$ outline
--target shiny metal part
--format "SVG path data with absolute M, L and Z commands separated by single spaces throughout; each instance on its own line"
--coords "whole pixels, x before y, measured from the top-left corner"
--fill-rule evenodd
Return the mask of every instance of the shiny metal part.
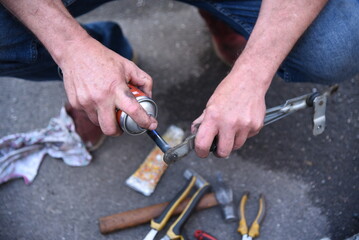
M 165 163 L 169 165 L 186 156 L 194 149 L 195 134 L 186 138 L 183 142 L 168 150 L 166 152 L 164 155 L 163 159 Z
M 244 234 L 242 237 L 242 240 L 252 240 L 252 236 L 251 238 L 248 234 Z
M 184 173 L 184 177 L 188 180 L 189 179 L 193 176 L 194 176 L 198 179 L 196 179 L 196 183 L 195 184 L 197 188 L 200 188 L 205 185 L 209 183 L 195 171 L 191 169 L 186 169 Z
M 323 93 L 323 94 L 316 97 L 313 100 L 314 113 L 313 118 L 313 135 L 317 136 L 318 135 L 324 132 L 326 125 L 326 118 L 325 114 L 326 110 L 326 106 L 328 97 L 335 93 L 339 88 L 339 86 L 337 85 L 333 85 L 324 92 Z
M 146 132 L 161 150 L 164 153 L 168 151 L 171 147 L 170 146 L 162 137 L 156 130 L 147 130 Z
M 233 199 L 233 192 L 231 188 L 224 182 L 222 174 L 219 171 L 217 174 L 217 183 L 214 187 L 215 191 L 215 195 L 218 202 L 219 202 L 222 209 L 223 216 L 226 222 L 231 222 L 236 220 L 237 218 L 235 213 L 235 209 Z
M 127 133 L 131 135 L 139 135 L 147 131 L 146 130 L 146 129 L 141 128 L 128 114 L 123 111 L 122 112 L 120 118 L 120 125 L 123 130 Z M 136 99 L 144 109 L 147 113 L 155 118 L 157 118 L 158 109 L 156 103 L 150 98 L 146 96 L 140 96 L 136 98 Z
M 312 94 L 307 94 L 299 97 L 287 100 L 283 105 L 281 105 L 271 108 L 267 109 L 266 114 L 264 120 L 264 126 L 265 126 L 276 121 L 281 119 L 297 111 L 302 109 L 307 108 L 307 106 L 306 99 L 313 94 L 311 93 Z
M 313 135 L 319 135 L 324 131 L 326 123 L 325 113 L 326 109 L 327 98 L 338 90 L 338 85 L 333 85 L 321 94 L 316 90 L 311 93 L 288 100 L 283 104 L 266 110 L 266 114 L 264 120 L 264 126 L 274 122 L 294 113 L 302 109 L 313 107 L 314 111 L 313 116 Z M 166 164 L 171 164 L 188 155 L 190 151 L 194 149 L 195 145 L 195 139 L 196 135 L 194 134 L 188 137 L 181 143 L 169 149 L 165 154 L 163 159 Z
M 318 135 L 324 132 L 326 124 L 326 118 L 325 113 L 326 109 L 327 97 L 323 95 L 316 97 L 313 102 L 314 109 L 313 124 L 313 135 L 317 136 Z
M 159 240 L 172 240 L 166 235 Z
M 143 240 L 152 240 L 154 239 L 158 232 L 157 230 L 153 229 L 151 229 Z

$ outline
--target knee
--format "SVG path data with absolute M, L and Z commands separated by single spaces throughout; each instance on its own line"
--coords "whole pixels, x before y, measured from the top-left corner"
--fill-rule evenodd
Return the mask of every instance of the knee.
M 350 79 L 359 74 L 359 48 L 357 44 L 351 44 L 347 42 L 346 44 L 335 44 L 335 43 L 313 49 L 310 49 L 311 53 L 306 55 L 295 68 L 305 76 L 305 82 L 306 81 L 324 84 L 329 84 L 338 83 Z
M 356 53 L 345 50 L 342 50 L 338 52 L 327 51 L 329 52 L 322 54 L 318 56 L 314 59 L 315 63 L 310 66 L 311 67 L 307 66 L 307 74 L 311 76 L 311 78 L 317 79 L 318 83 L 330 84 L 337 83 L 347 80 L 353 77 L 359 73 L 359 65 L 357 64 L 359 61 L 359 49 Z
M 359 6 L 358 2 L 354 1 L 329 1 L 327 6 L 312 25 L 308 29 L 297 44 L 293 54 L 290 57 L 290 63 L 286 67 L 294 68 L 296 72 L 304 73 L 307 78 L 303 81 L 312 81 L 322 83 L 329 83 L 340 82 L 351 78 L 359 73 L 359 35 L 358 26 L 359 17 L 357 13 Z

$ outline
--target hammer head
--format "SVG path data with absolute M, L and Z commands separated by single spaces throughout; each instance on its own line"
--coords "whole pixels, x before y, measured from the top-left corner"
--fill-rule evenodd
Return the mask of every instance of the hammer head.
M 186 179 L 190 179 L 193 176 L 197 177 L 196 178 L 196 182 L 195 184 L 197 188 L 201 188 L 203 186 L 207 184 L 210 184 L 196 172 L 193 170 L 188 169 L 184 171 L 184 176 Z
M 235 212 L 233 200 L 233 192 L 231 188 L 227 185 L 226 185 L 220 172 L 217 172 L 217 183 L 214 188 L 216 198 L 220 205 L 221 205 L 222 211 L 225 221 L 230 222 L 236 221 L 237 219 Z

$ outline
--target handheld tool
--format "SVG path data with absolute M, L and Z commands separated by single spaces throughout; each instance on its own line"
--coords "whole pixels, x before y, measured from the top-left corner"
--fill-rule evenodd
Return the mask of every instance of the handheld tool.
M 153 240 L 156 235 L 158 231 L 162 230 L 165 225 L 168 221 L 174 211 L 180 203 L 180 202 L 184 200 L 196 182 L 197 179 L 196 176 L 192 176 L 187 182 L 185 186 L 178 192 L 169 204 L 161 214 L 161 215 L 151 220 L 151 229 L 144 239 L 145 240 Z
M 168 240 L 177 239 L 184 240 L 183 236 L 181 234 L 181 230 L 184 225 L 189 218 L 191 214 L 195 208 L 197 204 L 204 195 L 206 193 L 210 190 L 210 184 L 197 173 L 195 171 L 191 170 L 186 170 L 184 173 L 185 178 L 189 179 L 193 176 L 197 177 L 196 178 L 196 185 L 198 188 L 197 190 L 192 197 L 190 201 L 184 210 L 181 214 L 172 225 L 171 225 L 166 234 L 161 240 Z
M 170 146 L 161 136 L 156 130 L 148 130 L 146 131 L 148 135 L 148 136 L 152 137 L 151 138 L 161 150 L 164 153 L 168 151 L 171 147 Z
M 222 174 L 219 172 L 217 172 L 217 183 L 214 187 L 216 198 L 219 203 L 220 203 L 222 210 L 223 216 L 226 222 L 231 222 L 236 220 L 237 218 L 235 214 L 233 199 L 233 192 L 231 188 L 224 182 Z
M 302 109 L 313 107 L 314 111 L 313 116 L 313 134 L 318 135 L 322 133 L 325 128 L 325 124 L 326 120 L 325 115 L 327 98 L 338 90 L 338 85 L 334 85 L 326 90 L 322 93 L 315 91 L 311 93 L 302 96 L 287 100 L 284 104 L 272 108 L 266 109 L 266 114 L 264 120 L 264 126 L 274 122 Z M 188 137 L 181 143 L 167 150 L 164 155 L 163 159 L 166 164 L 171 164 L 183 158 L 189 154 L 193 150 L 195 146 L 195 141 L 196 133 Z M 214 142 L 211 147 L 210 151 L 215 153 L 216 149 L 216 143 Z
M 208 233 L 205 232 L 201 230 L 196 230 L 194 234 L 194 237 L 198 240 L 218 240 L 218 239 L 212 236 Z
M 315 90 L 311 93 L 295 98 L 287 100 L 284 104 L 276 107 L 271 108 L 266 111 L 266 115 L 264 121 L 264 126 L 269 124 L 285 117 L 299 110 L 304 109 L 309 107 L 313 107 L 314 111 L 313 116 L 313 135 L 318 135 L 324 132 L 326 121 L 325 114 L 326 108 L 327 98 L 337 91 L 339 87 L 338 85 L 333 85 L 321 93 Z
M 237 230 L 242 236 L 242 240 L 251 240 L 254 238 L 259 236 L 260 226 L 261 222 L 262 222 L 265 215 L 265 200 L 263 195 L 262 194 L 260 195 L 259 204 L 259 209 L 256 217 L 251 226 L 248 232 L 248 228 L 245 213 L 245 207 L 249 194 L 249 192 L 245 192 L 242 197 L 240 203 L 239 209 L 239 213 L 240 217 L 239 226 Z
M 169 202 L 160 203 L 144 207 L 130 210 L 99 218 L 99 229 L 102 234 L 108 234 L 115 231 L 137 226 L 145 223 L 149 223 L 152 219 L 159 216 L 169 204 Z M 213 207 L 219 205 L 214 193 L 205 194 L 196 207 L 196 211 L 197 211 Z M 182 201 L 174 211 L 172 215 L 179 215 L 185 208 L 191 199 L 187 197 L 186 199 Z

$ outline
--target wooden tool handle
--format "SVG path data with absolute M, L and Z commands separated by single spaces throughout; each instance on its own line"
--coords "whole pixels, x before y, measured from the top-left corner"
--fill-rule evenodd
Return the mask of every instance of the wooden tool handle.
M 103 234 L 114 232 L 114 231 L 136 226 L 142 224 L 150 222 L 152 218 L 158 217 L 169 203 L 168 201 L 163 203 L 157 204 L 141 208 L 119 213 L 112 215 L 99 218 L 99 224 L 100 232 Z M 196 210 L 206 209 L 215 206 L 219 204 L 216 199 L 214 193 L 210 193 L 205 195 L 197 205 Z M 187 198 L 174 210 L 173 215 L 178 215 L 183 211 L 190 199 L 191 198 Z

